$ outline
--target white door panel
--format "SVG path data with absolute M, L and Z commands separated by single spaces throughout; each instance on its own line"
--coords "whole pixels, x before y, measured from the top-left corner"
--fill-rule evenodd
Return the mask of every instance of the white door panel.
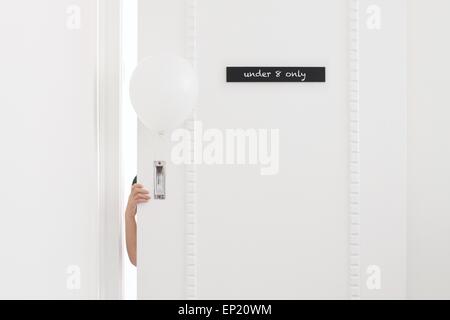
M 198 6 L 198 66 L 200 81 L 200 99 L 198 117 L 205 128 L 230 129 L 280 129 L 279 172 L 272 176 L 261 176 L 260 166 L 199 166 L 198 171 L 198 212 L 198 298 L 305 298 L 310 297 L 343 298 L 347 293 L 347 281 L 348 143 L 347 80 L 341 76 L 347 73 L 347 8 L 342 1 L 285 1 L 282 5 L 275 1 L 244 2 L 240 1 L 199 1 Z M 323 66 L 327 68 L 327 83 L 224 83 L 225 66 L 260 66 Z

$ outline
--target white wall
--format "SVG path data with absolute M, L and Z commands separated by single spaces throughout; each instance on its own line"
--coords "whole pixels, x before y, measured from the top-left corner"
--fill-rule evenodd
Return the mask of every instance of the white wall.
M 346 298 L 348 294 L 348 178 L 348 131 L 347 78 L 348 38 L 347 2 L 331 0 L 311 1 L 285 0 L 282 5 L 277 1 L 197 1 L 198 31 L 197 35 L 200 87 L 199 120 L 203 121 L 205 128 L 231 129 L 244 128 L 280 129 L 280 174 L 275 176 L 260 176 L 258 167 L 242 166 L 198 166 L 196 248 L 188 252 L 186 224 L 183 168 L 170 166 L 168 170 L 168 199 L 164 201 L 154 201 L 140 208 L 139 214 L 138 283 L 140 298 L 183 298 L 188 297 L 209 298 Z M 185 57 L 190 56 L 189 7 L 182 1 L 141 0 L 139 9 L 140 25 L 140 59 L 162 50 L 168 50 Z M 306 65 L 327 67 L 327 84 L 226 84 L 225 67 L 234 65 Z M 157 148 L 147 129 L 140 126 L 138 175 L 143 183 L 151 187 L 152 160 Z M 168 141 L 160 154 L 170 156 Z
M 20 0 L 2 1 L 0 3 L 0 144 L 1 148 L 0 173 L 0 298 L 97 298 L 97 258 L 96 253 L 98 241 L 96 225 L 98 200 L 97 190 L 96 93 L 96 0 Z M 81 29 L 69 30 L 66 25 L 69 15 L 66 11 L 70 4 L 81 6 Z M 68 290 L 66 284 L 68 276 L 67 269 L 71 264 L 81 269 L 81 286 L 79 290 Z
M 356 129 L 359 133 L 360 157 L 359 203 L 355 206 L 360 206 L 360 249 L 356 248 L 355 253 L 361 257 L 361 299 L 400 299 L 406 297 L 406 274 L 407 168 L 407 46 L 407 0 L 359 0 L 360 11 L 359 46 L 359 123 Z M 381 24 L 379 29 L 375 29 L 368 23 L 373 16 L 372 9 L 375 5 L 380 10 Z M 377 275 L 380 270 L 380 286 L 369 285 Z
M 410 0 L 409 5 L 409 89 L 409 110 L 408 123 L 409 127 L 408 154 L 408 292 L 409 298 L 437 298 L 450 299 L 450 124 L 450 98 L 449 94 L 450 52 L 450 22 L 449 18 L 450 4 L 449 0 Z

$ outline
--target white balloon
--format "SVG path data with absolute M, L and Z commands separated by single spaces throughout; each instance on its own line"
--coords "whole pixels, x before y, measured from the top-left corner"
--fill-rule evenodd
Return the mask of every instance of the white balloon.
M 172 55 L 158 55 L 144 59 L 136 68 L 131 78 L 130 85 L 130 95 L 131 101 L 140 121 L 152 131 L 161 132 L 173 129 L 181 125 L 188 118 L 192 111 L 197 99 L 198 91 L 196 72 L 190 63 L 185 59 Z

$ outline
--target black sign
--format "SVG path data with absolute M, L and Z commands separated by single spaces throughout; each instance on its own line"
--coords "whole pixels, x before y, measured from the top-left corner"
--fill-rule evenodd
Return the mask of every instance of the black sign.
M 326 71 L 325 67 L 227 67 L 227 82 L 326 82 Z

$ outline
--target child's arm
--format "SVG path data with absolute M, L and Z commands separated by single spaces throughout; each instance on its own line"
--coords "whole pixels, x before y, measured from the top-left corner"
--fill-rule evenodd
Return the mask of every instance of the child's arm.
M 137 261 L 137 227 L 135 218 L 137 210 L 137 205 L 140 203 L 144 203 L 150 200 L 149 192 L 145 190 L 143 186 L 139 184 L 134 184 L 129 197 L 127 206 L 125 214 L 125 221 L 126 243 L 127 250 L 129 258 L 131 263 L 136 266 Z

